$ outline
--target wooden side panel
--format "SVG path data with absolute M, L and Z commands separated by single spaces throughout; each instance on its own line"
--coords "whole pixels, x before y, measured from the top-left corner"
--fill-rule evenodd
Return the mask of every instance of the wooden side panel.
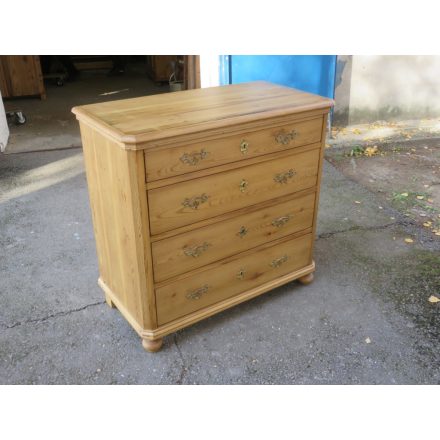
M 143 186 L 143 156 L 138 152 L 125 150 L 96 131 L 81 123 L 81 131 L 95 236 L 101 278 L 134 321 L 143 329 L 153 329 L 157 326 L 154 302 L 148 299 L 154 295 L 152 274 L 150 246 L 146 235 L 148 235 L 147 202 Z
M 317 225 L 317 221 L 319 202 L 320 193 L 321 187 L 321 182 L 323 170 L 324 155 L 326 139 L 327 123 L 328 118 L 328 114 L 325 114 L 322 122 L 321 133 L 321 145 L 319 159 L 318 169 L 317 184 L 317 188 L 315 200 L 314 213 L 313 225 L 312 236 L 315 240 Z M 313 257 L 313 253 L 314 247 L 312 246 L 310 250 L 310 261 Z
M 17 56 L 2 56 L 1 61 L 2 67 L 0 72 L 2 77 L 0 81 L 3 95 L 3 89 L 6 88 L 6 92 L 4 97 L 13 97 L 39 95 L 43 98 L 45 98 L 45 92 L 40 63 L 38 56 L 32 56 L 21 55 Z
M 3 99 L 4 98 L 8 98 L 12 96 L 12 92 L 11 88 L 8 68 L 7 63 L 7 57 L 5 56 L 0 56 L 0 91 Z

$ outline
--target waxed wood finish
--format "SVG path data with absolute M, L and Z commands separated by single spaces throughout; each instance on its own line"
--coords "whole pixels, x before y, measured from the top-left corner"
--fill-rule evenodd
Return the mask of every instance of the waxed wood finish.
M 315 186 L 317 182 L 318 163 L 320 150 L 316 149 L 298 154 L 292 154 L 288 157 L 265 162 L 202 178 L 149 191 L 150 223 L 152 234 L 157 234 L 183 225 L 192 223 L 230 211 L 301 190 Z M 276 176 L 286 175 L 285 180 L 276 181 Z M 192 206 L 184 206 L 185 202 Z
M 31 55 L 2 55 L 0 58 L 0 90 L 3 98 L 39 95 L 44 100 L 46 96 L 39 56 Z
M 147 149 L 155 145 L 143 145 L 142 143 L 170 137 L 214 129 L 251 121 L 255 122 L 265 119 L 315 110 L 320 110 L 322 114 L 327 113 L 332 100 L 290 88 L 260 81 L 228 86 L 189 90 L 184 92 L 177 92 L 82 106 L 73 109 L 79 118 L 117 140 L 126 143 L 125 147 L 132 149 Z
M 314 211 L 315 192 L 305 196 L 285 201 L 275 205 L 260 209 L 253 207 L 253 211 L 209 226 L 196 229 L 152 244 L 155 280 L 159 282 L 175 276 L 267 242 L 312 227 Z
M 91 208 L 96 242 L 100 275 L 102 279 L 115 294 L 120 303 L 131 313 L 138 324 L 143 327 L 155 324 L 156 315 L 154 305 L 146 301 L 144 297 L 147 290 L 147 275 L 149 271 L 150 293 L 152 288 L 152 270 L 145 258 L 146 244 L 142 239 L 147 236 L 145 228 L 147 218 L 142 218 L 146 213 L 145 200 L 141 175 L 139 180 L 138 162 L 143 163 L 143 157 L 138 152 L 122 150 L 110 140 L 81 123 L 81 132 Z
M 296 279 L 305 284 L 313 281 L 313 241 L 315 234 L 327 114 L 332 104 L 329 99 L 264 82 L 187 91 L 78 107 L 73 109 L 80 123 L 100 274 L 99 282 L 109 306 L 117 308 L 143 340 L 145 351 L 159 351 L 163 336 Z
M 178 280 L 156 290 L 158 318 L 159 324 L 164 324 L 179 317 L 250 289 L 258 285 L 293 271 L 310 263 L 308 253 L 311 246 L 311 233 L 302 237 L 250 252 L 246 256 L 229 261 L 207 270 L 200 272 L 183 280 Z
M 321 136 L 322 118 L 316 118 L 311 120 L 294 123 L 227 137 L 214 140 L 185 145 L 170 149 L 146 152 L 145 161 L 147 181 L 153 181 L 183 174 L 228 163 L 241 161 L 258 156 L 313 143 L 320 142 Z M 284 133 L 292 133 L 293 130 L 294 135 L 292 139 L 286 139 L 285 143 L 277 142 L 277 136 Z

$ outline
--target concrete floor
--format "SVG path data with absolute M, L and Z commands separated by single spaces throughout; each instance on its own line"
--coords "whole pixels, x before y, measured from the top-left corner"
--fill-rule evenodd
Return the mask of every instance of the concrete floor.
M 167 92 L 170 88 L 166 85 L 158 85 L 148 78 L 142 65 L 129 65 L 125 74 L 121 76 L 108 76 L 106 71 L 82 71 L 77 79 L 60 87 L 49 81 L 45 82 L 47 97 L 46 101 L 38 98 L 23 98 L 4 101 L 6 111 L 22 110 L 27 119 L 26 124 L 19 126 L 11 125 L 9 142 L 4 153 L 14 153 L 68 148 L 81 146 L 79 125 L 71 111 L 73 106 L 116 100 Z
M 375 194 L 345 177 L 329 164 L 325 164 L 315 255 L 317 266 L 315 282 L 307 287 L 294 282 L 167 337 L 162 351 L 153 355 L 144 352 L 138 337 L 118 312 L 106 305 L 97 284 L 98 270 L 81 149 L 0 156 L 0 384 L 360 384 L 436 384 L 440 383 L 439 305 L 428 302 L 429 295 L 440 293 L 440 244 L 431 239 L 427 232 L 390 207 Z M 416 238 L 411 246 L 403 240 L 409 236 Z

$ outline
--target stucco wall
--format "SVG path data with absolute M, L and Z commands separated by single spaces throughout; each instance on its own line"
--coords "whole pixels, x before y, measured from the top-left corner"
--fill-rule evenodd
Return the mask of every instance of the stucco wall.
M 373 122 L 377 120 L 414 119 L 440 116 L 440 56 L 357 56 L 338 56 L 335 98 L 334 122 L 344 125 Z

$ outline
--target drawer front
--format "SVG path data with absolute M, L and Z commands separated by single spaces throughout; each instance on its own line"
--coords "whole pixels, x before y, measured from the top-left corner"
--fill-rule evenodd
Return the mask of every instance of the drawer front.
M 312 235 L 308 234 L 301 237 L 258 250 L 251 254 L 225 263 L 216 267 L 156 289 L 156 301 L 159 326 L 161 325 L 246 291 L 264 283 L 270 281 L 306 266 L 310 261 L 312 241 Z
M 148 195 L 150 214 L 150 227 L 153 235 L 232 211 L 296 192 L 316 185 L 320 150 L 316 148 L 305 152 L 267 161 L 212 175 L 148 191 Z
M 313 143 L 320 142 L 322 129 L 322 117 L 312 120 L 290 124 L 214 140 L 186 145 L 179 147 L 148 152 L 145 153 L 146 181 L 153 181 L 241 160 Z
M 152 243 L 154 278 L 157 283 L 172 277 L 260 245 L 265 243 L 312 227 L 314 210 L 315 194 L 313 193 L 256 211 L 172 237 Z

